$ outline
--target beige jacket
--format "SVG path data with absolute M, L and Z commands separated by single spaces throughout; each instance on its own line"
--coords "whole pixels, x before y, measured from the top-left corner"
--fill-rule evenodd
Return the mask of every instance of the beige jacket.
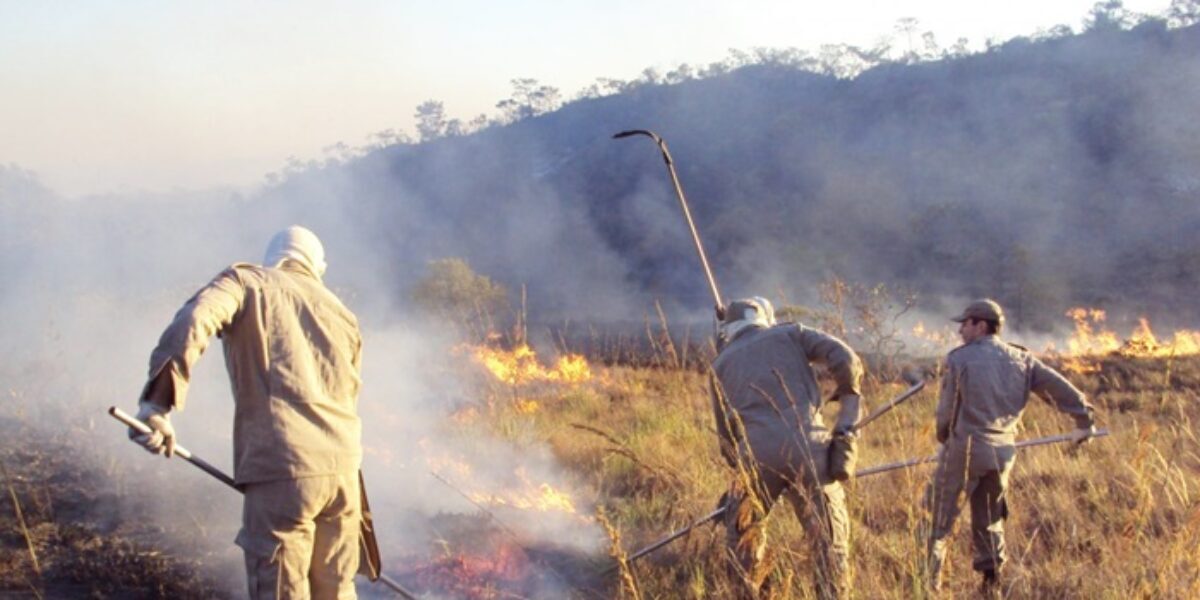
M 357 471 L 361 461 L 361 424 L 357 414 L 362 342 L 356 318 L 318 278 L 296 262 L 285 262 L 277 269 L 244 264 L 233 264 L 195 294 L 177 313 L 151 354 L 149 380 L 141 398 L 168 409 L 183 409 L 192 368 L 215 334 L 222 338 L 235 404 L 234 437 L 234 479 L 241 484 Z
M 811 363 L 822 363 L 829 369 L 837 384 L 834 398 L 847 394 L 858 395 L 862 372 L 861 362 L 852 349 L 842 341 L 821 331 L 796 324 L 781 324 L 769 328 L 752 327 L 742 331 L 722 349 L 712 366 L 716 381 L 713 394 L 718 433 L 724 441 L 734 447 L 747 443 L 759 462 L 777 467 L 792 464 L 800 457 L 801 441 L 811 445 L 825 443 L 829 435 L 819 411 L 822 401 L 819 387 Z M 727 414 L 724 404 L 735 413 Z
M 1082 392 L 1065 379 L 1060 373 L 1047 366 L 1025 349 L 1005 342 L 993 335 L 988 335 L 953 350 L 947 357 L 940 398 L 936 413 L 938 441 L 945 442 L 951 438 L 970 438 L 977 445 L 981 444 L 994 448 L 1006 448 L 1012 445 L 1030 393 L 1036 393 L 1059 410 L 1074 417 L 1077 428 L 1085 428 L 1093 425 L 1093 408 Z

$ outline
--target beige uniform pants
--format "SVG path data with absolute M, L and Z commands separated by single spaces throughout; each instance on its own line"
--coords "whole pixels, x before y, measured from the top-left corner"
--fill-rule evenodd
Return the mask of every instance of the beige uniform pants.
M 360 524 L 360 492 L 357 472 L 339 475 L 321 476 L 248 484 L 244 488 L 243 526 L 237 537 L 237 544 L 244 550 L 249 593 L 251 600 L 327 600 L 356 599 L 353 578 L 358 568 Z
M 975 459 L 971 461 L 972 450 L 969 443 L 959 443 L 953 439 L 945 447 L 926 497 L 932 519 L 928 551 L 930 583 L 935 589 L 940 587 L 941 569 L 947 553 L 948 538 L 961 511 L 960 499 L 965 494 L 970 504 L 972 540 L 974 552 L 973 567 L 975 571 L 998 570 L 1006 558 L 1003 524 L 1008 515 L 1006 498 L 1011 462 Z M 986 453 L 986 449 L 976 449 L 976 455 Z
M 814 477 L 802 476 L 794 483 L 777 472 L 764 468 L 755 475 L 756 485 L 734 484 L 725 518 L 727 550 L 734 576 L 743 583 L 742 596 L 753 598 L 768 593 L 766 581 L 771 565 L 766 556 L 767 539 L 765 530 L 768 516 L 774 504 L 781 495 L 786 497 L 804 527 L 810 546 L 815 568 L 814 578 L 818 597 L 824 599 L 841 598 L 848 588 L 849 521 L 843 487 L 837 482 L 823 483 Z M 746 492 L 747 488 L 758 488 L 753 497 Z

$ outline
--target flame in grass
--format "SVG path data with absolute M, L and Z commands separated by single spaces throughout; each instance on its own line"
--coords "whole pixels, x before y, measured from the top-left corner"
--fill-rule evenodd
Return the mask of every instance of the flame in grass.
M 1127 338 L 1123 339 L 1105 325 L 1106 313 L 1101 309 L 1077 307 L 1067 311 L 1066 315 L 1074 321 L 1075 329 L 1066 342 L 1066 352 L 1056 353 L 1052 345 L 1046 351 L 1062 357 L 1064 369 L 1082 373 L 1095 372 L 1101 370 L 1096 358 L 1115 355 L 1130 358 L 1172 357 L 1200 354 L 1200 332 L 1191 330 L 1177 330 L 1171 339 L 1159 339 L 1154 333 L 1147 318 L 1138 318 L 1138 324 Z
M 538 360 L 535 352 L 527 344 L 521 344 L 509 351 L 483 346 L 469 346 L 472 358 L 483 366 L 498 380 L 511 384 L 518 384 L 532 382 L 581 383 L 588 381 L 592 378 L 592 370 L 583 355 L 569 354 L 560 357 L 552 368 L 544 368 Z
M 548 483 L 532 481 L 525 467 L 521 466 L 512 471 L 515 481 L 508 485 L 498 485 L 491 489 L 474 489 L 467 487 L 461 492 L 475 503 L 487 506 L 505 506 L 517 509 L 541 512 L 558 512 L 574 515 L 578 514 L 573 498 L 569 493 L 557 489 Z M 464 487 L 470 484 L 477 484 L 479 479 L 474 473 L 470 464 L 449 456 L 427 456 L 426 460 L 433 472 L 446 477 L 457 487 Z M 429 450 L 425 439 L 418 443 L 423 449 Z
M 514 473 L 520 481 L 520 486 L 500 490 L 496 492 L 474 492 L 469 494 L 473 501 L 490 506 L 507 506 L 524 510 L 531 510 L 541 512 L 549 512 L 553 511 L 576 514 L 576 508 L 570 495 L 556 489 L 547 483 L 532 483 L 523 467 L 518 467 Z
M 918 321 L 911 331 L 911 335 L 918 343 L 918 345 L 940 351 L 953 347 L 959 343 L 959 339 L 955 332 L 953 327 L 947 326 L 940 329 L 935 329 L 927 328 L 923 321 Z

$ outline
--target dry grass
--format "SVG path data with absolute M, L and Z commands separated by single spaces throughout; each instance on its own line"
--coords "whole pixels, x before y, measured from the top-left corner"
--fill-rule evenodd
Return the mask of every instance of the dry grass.
M 1005 596 L 1017 598 L 1200 598 L 1200 446 L 1195 427 L 1200 389 L 1200 357 L 1170 361 L 1113 359 L 1103 362 L 1101 372 L 1071 377 L 1091 395 L 1113 435 L 1077 449 L 1057 445 L 1026 450 L 1018 459 L 1012 480 L 1011 515 L 1006 528 L 1011 557 L 1005 573 Z M 610 534 L 630 553 L 712 510 L 731 475 L 718 456 L 704 375 L 689 370 L 612 367 L 591 384 L 541 393 L 539 411 L 521 415 L 496 402 L 495 431 L 522 431 L 522 441 L 545 440 L 563 464 L 585 481 L 604 510 Z M 923 549 L 921 500 L 932 470 L 927 466 L 865 478 L 847 485 L 852 527 L 855 598 L 924 598 L 919 572 Z M 613 597 L 678 598 L 727 597 L 731 589 L 720 555 L 722 532 L 708 526 L 611 577 Z M 933 452 L 932 414 L 937 386 L 935 381 L 921 395 L 866 429 L 860 465 L 867 466 Z M 777 598 L 811 597 L 810 563 L 797 521 L 784 505 L 773 512 L 770 536 L 775 539 Z M 966 514 L 962 515 L 946 569 L 946 596 L 970 596 L 978 587 L 977 575 L 971 569 Z M 1024 438 L 1048 435 L 1072 428 L 1071 420 L 1035 398 L 1026 413 Z M 903 384 L 868 381 L 868 402 L 881 402 L 902 390 Z
M 169 540 L 203 538 L 194 531 L 184 536 L 169 527 L 193 527 L 179 520 L 164 525 L 140 517 L 152 513 L 140 503 L 136 486 L 126 486 L 125 474 L 110 464 L 102 463 L 95 450 L 81 441 L 87 437 L 67 429 L 54 437 L 33 430 L 25 420 L 6 412 L 0 414 L 0 460 L 4 465 L 8 493 L 0 507 L 0 596 L 39 598 L 229 598 L 228 586 L 212 576 L 214 559 L 203 551 L 203 543 L 184 548 Z M 187 514 L 189 501 L 181 498 L 176 507 L 180 514 Z
M 1059 446 L 1030 449 L 1020 456 L 1012 481 L 1012 516 L 1006 525 L 1011 556 L 1004 592 L 1012 598 L 1195 598 L 1200 596 L 1200 447 L 1195 421 L 1200 414 L 1200 357 L 1169 361 L 1112 359 L 1098 373 L 1073 377 L 1093 398 L 1113 435 L 1077 450 Z M 514 443 L 548 445 L 577 484 L 578 505 L 590 500 L 602 508 L 609 537 L 629 554 L 712 510 L 731 476 L 718 455 L 704 374 L 693 368 L 675 368 L 666 360 L 640 362 L 657 366 L 604 367 L 593 381 L 578 385 L 513 386 L 483 383 L 478 388 L 480 417 L 459 426 L 483 428 Z M 0 414 L 1 458 L 12 476 L 6 484 L 21 506 L 21 519 L 11 505 L 0 510 L 0 591 L 32 597 L 219 597 L 229 593 L 200 554 L 171 547 L 158 524 L 137 522 L 136 488 L 101 457 L 91 457 L 67 435 L 55 439 L 24 433 L 21 414 Z M 856 598 L 923 598 L 918 574 L 923 545 L 921 499 L 932 469 L 920 467 L 852 482 L 847 490 L 852 518 L 852 564 Z M 721 561 L 722 532 L 709 525 L 592 586 L 615 598 L 727 598 L 732 588 Z M 866 429 L 860 466 L 931 453 L 935 381 L 922 394 Z M 783 505 L 773 513 L 769 536 L 775 541 L 777 598 L 811 598 L 810 561 L 798 522 Z M 976 587 L 963 515 L 947 568 L 947 596 L 969 597 Z M 1035 399 L 1026 414 L 1027 438 L 1069 429 L 1070 421 Z M 866 391 L 868 403 L 880 403 L 901 390 L 903 384 L 869 381 Z M 523 410 L 513 397 L 537 400 L 538 410 Z M 598 573 L 608 562 L 599 556 L 593 562 Z

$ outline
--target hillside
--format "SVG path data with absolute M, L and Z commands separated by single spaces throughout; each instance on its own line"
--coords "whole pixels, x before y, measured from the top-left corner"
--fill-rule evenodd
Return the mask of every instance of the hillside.
M 790 64 L 757 63 L 719 75 L 671 84 L 644 84 L 615 95 L 572 102 L 554 112 L 468 135 L 382 149 L 348 163 L 299 172 L 262 195 L 272 209 L 304 214 L 332 204 L 352 207 L 347 226 L 389 250 L 388 276 L 402 289 L 431 257 L 461 256 L 482 271 L 511 284 L 526 283 L 542 309 L 569 314 L 585 311 L 620 314 L 623 300 L 653 297 L 694 307 L 709 304 L 662 161 L 645 139 L 610 141 L 611 133 L 630 128 L 652 128 L 668 141 L 720 282 L 734 295 L 765 291 L 808 300 L 814 283 L 832 274 L 854 281 L 904 286 L 920 293 L 933 310 L 942 297 L 993 295 L 1012 310 L 1017 327 L 1048 327 L 1070 305 L 1087 304 L 1129 314 L 1166 314 L 1187 323 L 1200 316 L 1190 299 L 1200 290 L 1200 238 L 1190 234 L 1200 222 L 1200 181 L 1193 172 L 1200 156 L 1200 131 L 1191 115 L 1200 95 L 1200 26 L 1169 30 L 1153 19 L 1131 30 L 1104 28 L 1062 37 L 1013 40 L 982 53 L 915 64 L 883 64 L 849 80 L 818 74 Z

